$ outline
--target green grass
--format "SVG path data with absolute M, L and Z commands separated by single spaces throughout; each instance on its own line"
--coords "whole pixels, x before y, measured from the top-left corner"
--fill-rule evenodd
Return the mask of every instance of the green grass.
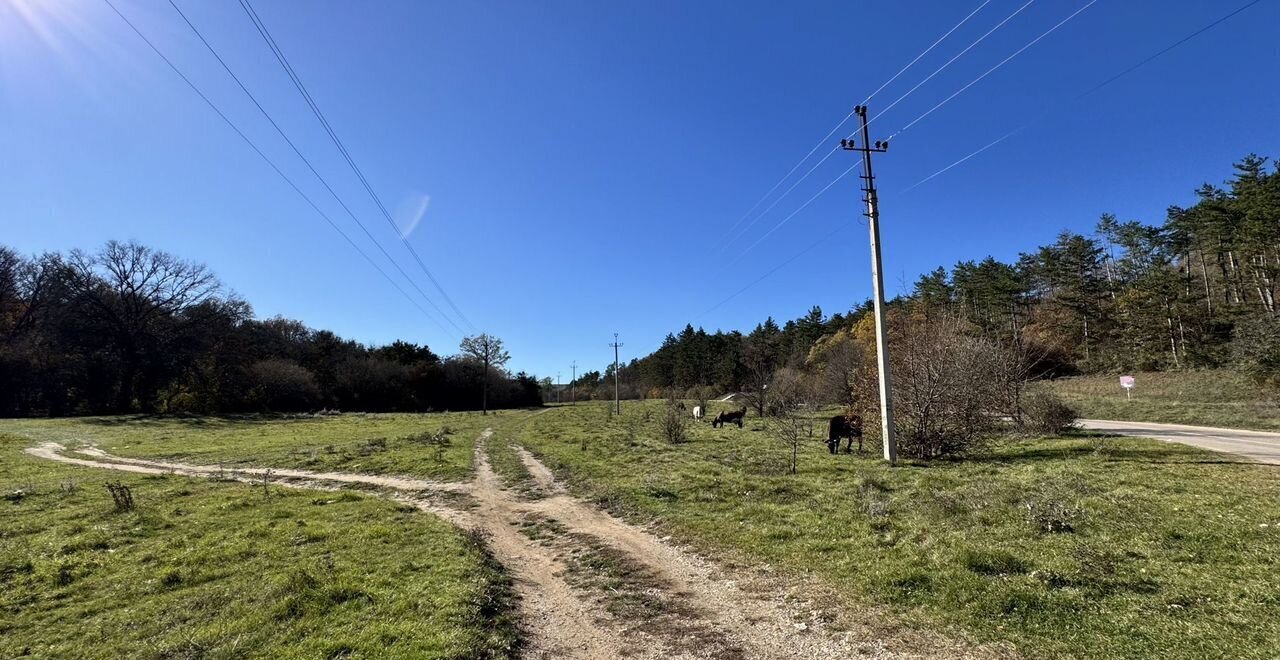
M 1061 379 L 1049 385 L 1085 418 L 1186 424 L 1261 430 L 1280 430 L 1280 393 L 1257 385 L 1238 372 L 1224 369 L 1203 371 L 1135 373 L 1136 384 L 1131 399 L 1127 399 L 1116 375 L 1094 376 Z
M 87 658 L 507 658 L 517 636 L 510 615 L 509 583 L 478 541 L 437 518 L 407 506 L 366 495 L 272 487 L 266 496 L 262 487 L 173 476 L 143 476 L 56 464 L 20 453 L 30 440 L 0 433 L 0 516 L 0 657 Z M 116 511 L 103 482 L 116 479 L 131 487 L 137 505 L 134 511 Z
M 690 442 L 672 446 L 658 439 L 659 403 L 626 406 L 622 421 L 611 421 L 602 405 L 555 409 L 520 426 L 512 433 L 566 479 L 574 490 L 632 519 L 658 522 L 680 538 L 714 553 L 769 563 L 786 571 L 817 575 L 853 602 L 880 605 L 914 626 L 964 631 L 982 640 L 1005 641 L 1032 657 L 1129 658 L 1173 657 L 1271 658 L 1280 646 L 1280 472 L 1264 466 L 1224 462 L 1218 456 L 1184 446 L 1134 439 L 1069 438 L 1011 441 L 970 460 L 889 467 L 871 457 L 829 456 L 818 436 L 801 450 L 799 475 L 787 476 L 787 449 L 750 416 L 744 430 L 694 425 Z
M 244 416 L 227 417 L 171 417 L 127 416 L 48 419 L 0 419 L 0 431 L 27 438 L 32 444 L 50 440 L 68 445 L 95 444 L 105 451 L 122 456 L 168 459 L 192 463 L 328 470 L 404 475 L 454 481 L 470 477 L 475 440 L 486 427 L 499 428 L 530 415 L 525 411 L 498 411 L 485 416 L 475 413 L 392 414 L 349 414 L 327 417 Z M 414 438 L 419 434 L 438 430 L 446 425 L 455 432 L 437 461 L 437 450 Z

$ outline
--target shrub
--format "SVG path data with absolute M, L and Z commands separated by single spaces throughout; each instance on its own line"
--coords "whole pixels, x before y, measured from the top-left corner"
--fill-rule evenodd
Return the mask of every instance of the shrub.
M 1029 431 L 1049 435 L 1059 434 L 1073 427 L 1078 417 L 1077 411 L 1070 407 L 1055 393 L 1046 387 L 1039 386 L 1028 389 L 1024 394 L 1022 402 L 1023 420 L 1024 425 Z
M 685 412 L 675 405 L 669 403 L 665 408 L 664 414 L 661 420 L 661 429 L 663 437 L 670 443 L 675 444 L 682 443 L 687 440 L 687 421 Z
M 961 319 L 945 312 L 929 315 L 913 311 L 890 314 L 890 341 L 896 428 L 900 453 L 905 457 L 929 459 L 965 453 L 973 449 L 995 429 L 995 412 L 1002 408 L 1003 394 L 1000 386 L 1004 359 L 1000 348 L 990 341 L 976 336 L 972 327 Z M 873 430 L 878 426 L 877 381 L 873 366 L 869 364 L 870 373 L 858 379 L 854 400 L 861 402 L 866 427 Z

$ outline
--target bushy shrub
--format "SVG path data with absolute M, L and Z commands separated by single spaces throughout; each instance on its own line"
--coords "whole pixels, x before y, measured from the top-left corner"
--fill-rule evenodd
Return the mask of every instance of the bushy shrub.
M 1037 433 L 1049 435 L 1059 434 L 1073 427 L 1078 417 L 1077 411 L 1069 406 L 1054 392 L 1043 386 L 1036 386 L 1027 389 L 1022 400 L 1023 424 L 1027 430 Z

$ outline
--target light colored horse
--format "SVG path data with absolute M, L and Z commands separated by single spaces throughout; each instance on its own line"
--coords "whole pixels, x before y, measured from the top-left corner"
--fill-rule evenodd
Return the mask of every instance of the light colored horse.
M 703 419 L 705 415 L 705 412 L 702 406 L 694 406 L 692 413 L 694 419 L 699 421 Z

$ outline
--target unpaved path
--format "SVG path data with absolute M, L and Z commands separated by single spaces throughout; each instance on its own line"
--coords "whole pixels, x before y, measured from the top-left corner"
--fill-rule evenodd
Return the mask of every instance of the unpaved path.
M 888 646 L 880 640 L 889 627 L 860 623 L 836 631 L 834 603 L 820 603 L 820 591 L 801 588 L 764 573 L 722 565 L 701 557 L 566 494 L 549 469 L 523 448 L 516 449 L 545 498 L 528 502 L 504 487 L 488 463 L 485 445 L 492 432 L 487 430 L 476 444 L 475 477 L 470 483 L 442 483 L 403 477 L 263 468 L 225 470 L 220 467 L 120 458 L 90 447 L 79 449 L 80 458 L 67 455 L 62 446 L 49 442 L 26 450 L 30 455 L 76 465 L 140 473 L 222 478 L 329 489 L 357 483 L 387 489 L 387 495 L 435 513 L 460 526 L 483 531 L 493 553 L 515 581 L 525 642 L 524 657 L 540 659 L 691 658 L 739 659 L 981 657 L 1008 655 L 935 636 L 894 630 L 896 642 Z M 466 495 L 461 502 L 428 497 L 434 491 Z

